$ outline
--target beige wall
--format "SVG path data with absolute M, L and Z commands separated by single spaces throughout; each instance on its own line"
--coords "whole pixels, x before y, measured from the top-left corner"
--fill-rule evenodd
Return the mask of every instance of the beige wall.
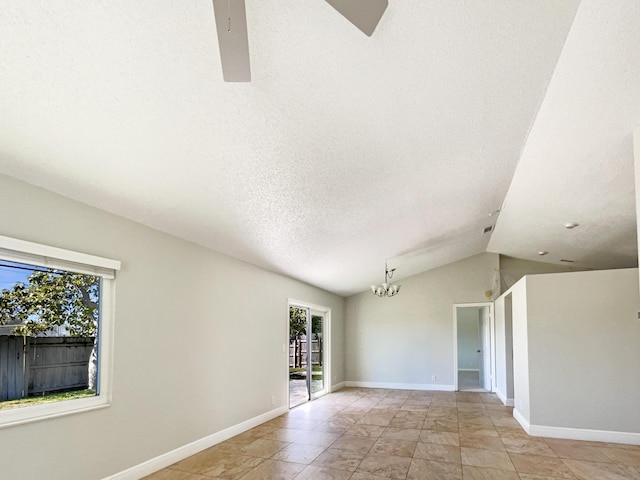
M 0 234 L 119 260 L 123 263 L 116 281 L 116 295 L 113 384 L 113 404 L 108 408 L 0 430 L 0 477 L 15 480 L 97 480 L 287 404 L 287 359 L 281 345 L 287 342 L 288 317 L 287 298 L 293 298 L 332 308 L 332 358 L 334 382 L 343 381 L 343 298 L 266 271 L 212 251 L 18 181 L 0 175 Z M 271 395 L 276 395 L 276 406 L 271 405 Z
M 410 388 L 431 388 L 454 389 L 453 305 L 457 303 L 469 303 L 486 302 L 485 291 L 491 288 L 494 271 L 498 268 L 498 254 L 484 253 L 396 282 L 402 284 L 401 293 L 393 298 L 378 298 L 368 291 L 347 298 L 345 334 L 346 380 L 360 384 Z

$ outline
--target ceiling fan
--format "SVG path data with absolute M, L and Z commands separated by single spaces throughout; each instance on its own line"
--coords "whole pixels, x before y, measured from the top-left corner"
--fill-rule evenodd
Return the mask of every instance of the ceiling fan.
M 246 15 L 245 0 L 213 0 L 214 11 L 224 82 L 247 82 L 251 81 Z M 388 5 L 388 0 L 324 0 L 365 34 L 371 36 Z

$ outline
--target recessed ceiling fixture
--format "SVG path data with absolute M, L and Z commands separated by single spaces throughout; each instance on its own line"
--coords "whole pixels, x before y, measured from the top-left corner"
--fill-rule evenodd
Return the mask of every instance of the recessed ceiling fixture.
M 388 281 L 392 278 L 396 268 L 389 270 L 387 266 L 387 262 L 385 260 L 385 282 L 381 285 L 371 285 L 372 292 L 379 297 L 390 297 L 394 296 L 400 292 L 401 285 L 394 285 L 396 284 L 389 285 Z
M 546 251 L 538 251 L 538 253 L 537 251 L 538 255 L 543 256 L 548 254 L 550 252 Z
M 491 217 L 496 215 L 502 210 L 498 209 L 496 210 L 495 210 L 489 213 L 488 216 Z
M 565 222 L 564 227 L 568 229 L 573 229 L 579 226 L 579 224 L 574 222 L 569 222 L 571 223 L 566 223 Z

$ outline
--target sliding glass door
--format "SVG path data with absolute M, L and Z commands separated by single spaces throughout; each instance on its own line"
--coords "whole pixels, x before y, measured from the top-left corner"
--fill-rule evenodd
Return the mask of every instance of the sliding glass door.
M 313 310 L 309 306 L 297 305 L 289 305 L 289 404 L 290 408 L 294 407 L 319 396 L 327 392 L 327 385 L 325 379 L 325 347 L 326 313 L 321 311 Z

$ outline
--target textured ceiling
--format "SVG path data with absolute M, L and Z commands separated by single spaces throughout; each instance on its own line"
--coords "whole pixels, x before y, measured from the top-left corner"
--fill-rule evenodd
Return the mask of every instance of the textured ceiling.
M 401 278 L 485 251 L 491 236 L 481 232 L 496 219 L 487 215 L 506 202 L 488 249 L 524 258 L 541 248 L 586 261 L 598 258 L 602 266 L 624 266 L 638 257 L 630 243 L 635 227 L 632 176 L 629 141 L 638 112 L 638 39 L 631 34 L 640 17 L 635 1 L 617 3 L 569 0 L 546 2 L 391 1 L 373 36 L 368 38 L 322 0 L 247 0 L 252 83 L 236 84 L 222 82 L 212 4 L 207 0 L 139 0 L 132 2 L 7 0 L 0 10 L 0 173 L 4 173 L 305 282 L 345 295 L 361 291 L 382 280 L 385 257 Z M 553 233 L 558 221 L 599 222 L 613 210 L 617 216 L 597 238 L 599 245 L 575 244 Z M 588 202 L 602 191 L 608 192 L 606 209 Z M 609 251 L 612 265 L 600 254 Z

